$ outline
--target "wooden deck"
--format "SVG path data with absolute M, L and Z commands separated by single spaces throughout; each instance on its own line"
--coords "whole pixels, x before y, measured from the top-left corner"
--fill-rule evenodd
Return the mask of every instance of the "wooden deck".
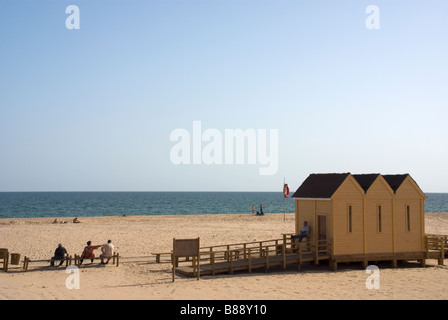
M 338 263 L 349 262 L 362 262 L 366 268 L 369 262 L 386 261 L 391 261 L 394 268 L 399 260 L 418 260 L 424 267 L 427 259 L 437 259 L 439 265 L 443 265 L 448 245 L 448 236 L 427 235 L 425 239 L 425 252 L 413 252 L 343 255 L 331 256 L 331 242 L 323 241 L 306 241 L 299 243 L 293 241 L 285 236 L 280 239 L 207 247 L 201 248 L 199 270 L 201 275 L 232 274 L 236 272 L 246 272 L 250 273 L 254 270 L 262 270 L 266 272 L 273 267 L 286 269 L 288 265 L 296 265 L 299 271 L 303 262 L 313 262 L 318 265 L 322 261 L 328 261 L 331 270 L 336 271 Z M 182 267 L 176 260 L 176 272 L 189 277 L 197 277 L 197 272 L 188 261 L 182 263 Z
M 299 271 L 303 262 L 313 262 L 317 264 L 321 261 L 330 259 L 329 251 L 329 244 L 325 241 L 321 241 L 314 243 L 305 242 L 299 243 L 284 238 L 271 240 L 239 244 L 226 245 L 222 246 L 208 247 L 206 251 L 201 250 L 201 262 L 199 267 L 200 275 L 213 275 L 225 273 L 232 274 L 239 271 L 252 273 L 252 270 L 263 269 L 267 272 L 272 267 L 281 267 L 285 270 L 288 264 L 296 264 Z M 190 264 L 176 267 L 176 272 L 187 276 L 192 277 L 197 275 L 195 268 Z M 222 248 L 224 246 L 224 250 L 218 250 Z M 317 246 L 318 250 L 314 250 Z
M 296 264 L 300 270 L 301 263 L 309 261 L 314 263 L 315 257 L 311 254 L 303 255 L 300 263 L 298 254 L 289 254 L 284 257 L 274 255 L 267 258 L 255 258 L 250 261 L 249 259 L 240 259 L 230 262 L 221 262 L 213 264 L 206 264 L 200 265 L 200 275 L 213 275 L 225 273 L 233 274 L 234 272 L 243 271 L 250 273 L 254 270 L 264 269 L 266 273 L 269 268 L 282 266 L 284 269 L 289 264 Z M 191 266 L 185 266 L 175 269 L 179 273 L 191 277 L 197 276 L 195 272 Z M 326 255 L 320 255 L 318 260 L 328 260 L 330 256 Z

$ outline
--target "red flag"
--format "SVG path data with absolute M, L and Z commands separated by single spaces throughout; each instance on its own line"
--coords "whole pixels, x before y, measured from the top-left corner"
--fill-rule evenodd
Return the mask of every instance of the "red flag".
M 287 184 L 284 184 L 283 192 L 284 196 L 284 198 L 288 198 L 289 196 L 289 188 Z

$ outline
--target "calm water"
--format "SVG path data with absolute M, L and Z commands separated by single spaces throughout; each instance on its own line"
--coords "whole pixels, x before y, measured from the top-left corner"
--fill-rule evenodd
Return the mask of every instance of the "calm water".
M 18 217 L 22 218 L 35 217 L 113 216 L 132 215 L 163 215 L 216 214 L 239 213 L 251 213 L 251 206 L 255 205 L 255 212 L 259 210 L 259 204 L 263 203 L 263 212 L 268 213 L 283 213 L 283 194 L 279 192 L 1 192 L 0 197 L 0 218 L 9 218 Z M 294 204 L 292 199 L 288 198 L 285 202 L 286 206 L 286 212 L 294 212 Z
M 163 215 L 216 214 L 251 213 L 251 206 L 255 204 L 255 211 L 259 211 L 259 204 L 263 203 L 263 212 L 268 213 L 283 213 L 283 196 L 281 192 L 0 192 L 0 218 L 60 217 L 111 216 L 134 215 Z M 448 193 L 427 193 L 428 198 L 425 203 L 425 212 L 448 212 Z M 285 202 L 286 206 L 286 212 L 294 212 L 294 201 L 289 197 Z

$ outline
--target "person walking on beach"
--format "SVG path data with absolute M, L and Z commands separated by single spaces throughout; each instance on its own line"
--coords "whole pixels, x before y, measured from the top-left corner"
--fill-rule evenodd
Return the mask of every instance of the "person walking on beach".
M 251 208 L 252 209 L 252 213 L 254 216 L 255 212 L 255 207 L 253 204 Z
M 264 205 L 260 204 L 260 211 L 258 211 L 256 212 L 256 216 L 263 216 L 264 215 L 263 210 L 263 206 Z
M 111 241 L 109 239 L 107 243 L 103 245 L 101 249 L 102 253 L 100 256 L 101 260 L 101 264 L 107 264 L 112 257 L 114 252 L 114 246 Z M 104 259 L 107 259 L 106 263 L 105 261 L 104 263 Z
M 98 248 L 102 247 L 102 245 L 98 245 L 94 246 L 91 245 L 91 241 L 89 241 L 88 240 L 87 245 L 84 249 L 81 255 L 80 264 L 82 264 L 84 259 L 91 259 L 91 263 L 93 263 L 95 257 L 94 250 L 98 249 Z

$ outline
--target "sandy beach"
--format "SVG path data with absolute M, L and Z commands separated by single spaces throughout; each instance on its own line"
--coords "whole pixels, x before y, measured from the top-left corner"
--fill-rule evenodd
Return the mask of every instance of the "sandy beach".
M 80 218 L 81 224 L 72 224 L 72 218 L 58 218 L 69 222 L 65 224 L 52 224 L 54 218 L 18 219 L 0 219 L 0 248 L 8 248 L 10 253 L 19 253 L 32 259 L 47 259 L 51 257 L 58 243 L 62 243 L 71 255 L 80 254 L 89 239 L 94 244 L 103 244 L 110 238 L 123 259 L 119 267 L 112 265 L 87 265 L 80 268 L 80 288 L 71 290 L 66 287 L 67 274 L 64 267 L 37 270 L 0 272 L 0 299 L 46 299 L 50 300 L 87 299 L 228 299 L 232 300 L 313 299 L 448 299 L 448 266 L 438 266 L 436 260 L 427 260 L 427 267 L 420 267 L 415 263 L 400 263 L 396 270 L 388 263 L 380 263 L 380 289 L 366 289 L 367 274 L 360 264 L 341 265 L 336 272 L 330 271 L 327 264 L 303 266 L 299 273 L 295 265 L 289 266 L 287 270 L 272 268 L 266 273 L 260 269 L 251 274 L 241 273 L 205 276 L 198 280 L 177 275 L 175 283 L 171 282 L 171 263 L 155 263 L 150 257 L 152 252 L 171 251 L 173 238 L 191 238 L 200 237 L 202 246 L 207 246 L 281 238 L 281 233 L 294 232 L 294 214 L 287 214 L 284 222 L 284 214 L 271 214 L 260 217 L 249 215 L 140 216 Z M 448 213 L 426 213 L 426 232 L 433 234 L 448 234 Z M 149 257 L 143 262 L 127 262 L 127 257 Z

